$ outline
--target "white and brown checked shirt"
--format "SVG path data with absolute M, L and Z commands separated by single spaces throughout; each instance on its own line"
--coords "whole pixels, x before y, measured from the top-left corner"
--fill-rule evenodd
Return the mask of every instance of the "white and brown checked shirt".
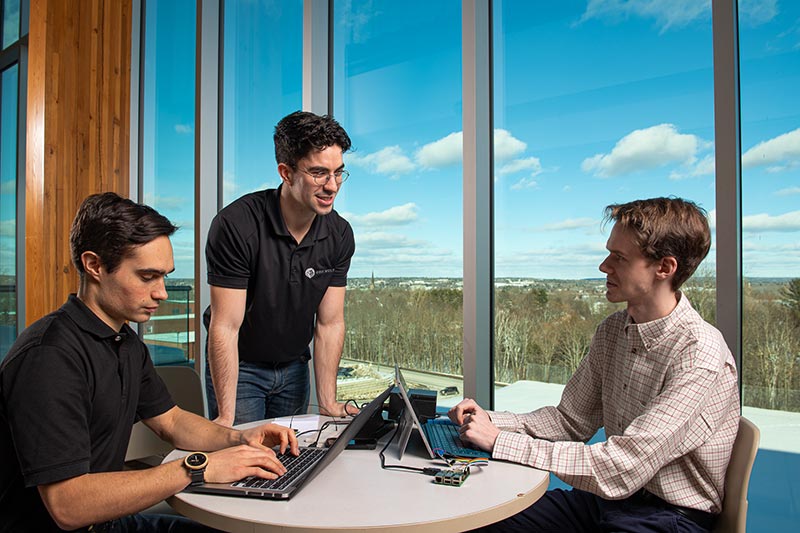
M 626 311 L 617 312 L 601 322 L 593 338 L 589 352 L 567 384 L 558 407 L 546 407 L 521 415 L 505 412 L 489 412 L 493 423 L 502 430 L 495 441 L 492 456 L 550 471 L 570 485 L 608 499 L 624 499 L 643 487 L 670 503 L 717 514 L 721 511 L 725 473 L 738 428 L 739 398 L 735 362 L 719 331 L 702 319 L 685 296 L 679 294 L 678 306 L 667 317 L 641 324 L 633 323 Z M 583 444 L 601 427 L 605 427 L 607 441 L 592 445 Z

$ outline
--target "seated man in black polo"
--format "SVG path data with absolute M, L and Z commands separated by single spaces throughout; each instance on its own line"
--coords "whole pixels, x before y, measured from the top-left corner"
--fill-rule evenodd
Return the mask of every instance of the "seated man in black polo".
M 209 530 L 184 518 L 135 514 L 197 482 L 233 482 L 250 474 L 270 479 L 286 472 L 271 446 L 297 454 L 297 441 L 291 429 L 269 423 L 246 431 L 231 430 L 176 407 L 153 367 L 147 349 L 126 321 L 146 322 L 167 296 L 163 279 L 174 269 L 170 235 L 177 229 L 157 211 L 110 193 L 89 196 L 81 205 L 72 227 L 70 241 L 73 261 L 80 274 L 80 289 L 59 309 L 23 330 L 0 366 L 0 498 L 0 532 L 37 532 L 79 529 L 95 531 L 170 531 Z M 174 461 L 146 470 L 122 471 L 131 428 L 140 419 L 158 435 L 179 448 L 211 451 L 192 454 L 195 461 Z

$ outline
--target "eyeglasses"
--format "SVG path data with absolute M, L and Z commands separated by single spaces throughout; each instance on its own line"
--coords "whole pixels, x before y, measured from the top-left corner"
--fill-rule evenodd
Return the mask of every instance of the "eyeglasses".
M 324 170 L 319 170 L 309 171 L 297 168 L 302 172 L 312 177 L 316 185 L 326 185 L 333 175 L 336 184 L 339 185 L 348 179 L 349 175 L 348 171 L 343 169 L 335 171 L 331 173 Z

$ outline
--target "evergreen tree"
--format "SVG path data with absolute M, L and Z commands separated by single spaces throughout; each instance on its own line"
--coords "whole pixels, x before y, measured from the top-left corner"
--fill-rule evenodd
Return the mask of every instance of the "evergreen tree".
M 787 286 L 782 289 L 781 294 L 785 301 L 785 305 L 789 307 L 793 319 L 796 325 L 800 326 L 800 278 L 795 278 L 790 281 Z

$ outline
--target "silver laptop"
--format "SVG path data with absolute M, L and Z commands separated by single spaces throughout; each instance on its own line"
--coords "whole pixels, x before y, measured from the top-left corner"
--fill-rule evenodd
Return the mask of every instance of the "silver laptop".
M 349 423 L 329 448 L 300 447 L 300 456 L 295 457 L 289 454 L 279 455 L 281 461 L 288 470 L 285 474 L 274 480 L 268 480 L 252 476 L 233 483 L 206 483 L 202 485 L 186 487 L 185 492 L 204 493 L 254 498 L 287 500 L 297 493 L 301 487 L 310 481 L 342 452 L 350 441 L 353 440 L 373 414 L 380 410 L 394 388 L 390 385 L 387 389 L 361 410 Z

